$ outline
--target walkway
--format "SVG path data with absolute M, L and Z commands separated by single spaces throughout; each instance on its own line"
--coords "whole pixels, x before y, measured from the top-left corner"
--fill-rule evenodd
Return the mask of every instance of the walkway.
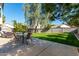
M 33 39 L 33 43 L 27 46 L 28 45 L 23 45 L 18 43 L 16 44 L 13 42 L 11 41 L 10 43 L 9 39 L 5 39 L 5 40 L 2 38 L 0 38 L 0 56 L 77 56 L 78 54 L 77 48 L 72 46 L 61 44 L 59 43 L 46 41 L 37 39 Z M 4 43 L 6 44 L 3 44 L 2 43 L 3 40 L 3 43 Z M 7 41 L 9 43 L 6 43 Z M 6 41 L 6 42 L 5 42 L 5 41 Z

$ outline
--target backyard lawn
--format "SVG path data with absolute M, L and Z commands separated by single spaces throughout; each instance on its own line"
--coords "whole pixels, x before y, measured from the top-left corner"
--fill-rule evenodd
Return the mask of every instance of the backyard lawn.
M 34 33 L 33 32 L 32 37 L 37 38 L 44 40 L 52 41 L 53 43 L 53 41 L 56 42 L 69 45 L 75 46 L 79 47 L 79 42 L 76 38 L 72 33 Z

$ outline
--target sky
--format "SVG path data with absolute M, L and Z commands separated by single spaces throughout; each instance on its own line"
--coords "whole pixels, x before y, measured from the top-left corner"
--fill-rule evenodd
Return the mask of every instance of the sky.
M 21 3 L 5 3 L 4 6 L 4 14 L 6 18 L 6 23 L 12 24 L 12 21 L 15 20 L 18 22 L 24 23 L 22 22 L 26 21 L 24 19 L 24 17 L 23 4 Z
M 5 3 L 4 6 L 4 10 L 3 11 L 6 18 L 6 23 L 11 24 L 11 26 L 13 22 L 11 21 L 16 20 L 18 22 L 24 23 L 25 22 L 24 15 L 23 7 L 23 3 Z M 51 24 L 54 24 L 59 25 L 63 23 L 59 20 L 54 20 L 56 21 L 51 22 Z

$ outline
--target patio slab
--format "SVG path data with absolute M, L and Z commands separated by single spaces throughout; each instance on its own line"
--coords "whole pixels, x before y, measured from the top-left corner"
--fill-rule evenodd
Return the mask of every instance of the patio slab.
M 0 46 L 5 44 L 11 41 L 9 40 L 12 40 L 12 38 L 1 38 L 0 36 Z
M 53 42 L 51 43 L 53 44 L 41 53 L 40 52 L 39 56 L 78 56 L 78 52 L 76 47 L 66 45 Z
M 74 47 L 74 46 L 64 45 L 64 44 L 56 43 L 56 42 L 45 41 L 45 40 L 35 39 L 34 37 L 33 42 L 30 45 L 16 44 L 16 45 L 13 45 L 13 42 L 10 42 L 7 40 L 7 42 L 9 42 L 8 44 L 5 43 L 5 44 L 1 45 L 4 46 L 3 48 L 2 47 L 0 48 L 0 56 L 78 56 L 78 51 L 77 51 L 77 47 Z M 1 41 L 2 42 L 2 41 Z M 2 44 L 2 43 L 1 43 Z M 2 51 L 2 52 L 1 52 Z

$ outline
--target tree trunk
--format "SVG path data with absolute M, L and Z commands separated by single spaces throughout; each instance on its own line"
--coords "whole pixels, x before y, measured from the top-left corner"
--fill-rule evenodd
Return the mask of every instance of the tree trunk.
M 35 34 L 37 31 L 37 25 L 35 28 Z
M 78 35 L 79 33 L 79 26 L 78 28 Z
M 35 33 L 38 32 L 38 27 L 37 29 L 38 25 L 38 21 L 37 24 L 35 27 Z

